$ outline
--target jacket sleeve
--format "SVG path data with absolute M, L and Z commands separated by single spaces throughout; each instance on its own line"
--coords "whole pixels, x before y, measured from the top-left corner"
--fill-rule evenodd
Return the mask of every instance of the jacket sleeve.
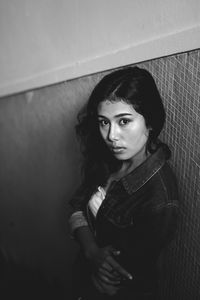
M 88 224 L 87 219 L 85 214 L 85 210 L 88 200 L 88 189 L 83 185 L 81 185 L 77 190 L 70 201 L 69 202 L 70 209 L 71 211 L 69 217 L 69 226 L 72 237 L 74 232 L 77 228 L 84 226 L 88 226 Z
M 92 194 L 92 187 L 90 186 L 87 185 L 89 184 L 82 183 L 75 192 L 72 197 L 70 201 L 69 200 L 69 204 L 73 212 L 83 210 L 85 210 L 85 208 Z

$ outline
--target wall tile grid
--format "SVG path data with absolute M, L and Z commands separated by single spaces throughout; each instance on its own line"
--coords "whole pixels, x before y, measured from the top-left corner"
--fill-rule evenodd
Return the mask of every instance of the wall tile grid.
M 179 300 L 193 300 L 200 299 L 200 289 L 199 285 L 200 281 L 200 50 L 193 51 L 146 62 L 138 65 L 149 70 L 154 77 L 163 99 L 167 115 L 165 127 L 161 136 L 162 140 L 169 145 L 172 151 L 172 155 L 171 164 L 176 173 L 179 187 L 180 201 L 180 221 L 176 239 L 169 249 L 169 253 L 166 266 L 168 269 L 166 281 L 162 284 L 161 299 L 168 300 L 174 299 Z

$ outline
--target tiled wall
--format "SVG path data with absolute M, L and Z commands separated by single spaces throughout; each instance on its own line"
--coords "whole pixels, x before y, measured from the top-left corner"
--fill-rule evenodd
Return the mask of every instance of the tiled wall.
M 162 299 L 169 300 L 173 299 L 178 300 L 193 300 L 200 299 L 200 51 L 196 50 L 190 52 L 158 59 L 140 64 L 143 67 L 149 70 L 155 78 L 163 99 L 166 108 L 167 118 L 164 130 L 162 134 L 162 140 L 168 143 L 173 153 L 171 163 L 176 173 L 179 185 L 180 201 L 180 220 L 178 233 L 175 243 L 170 247 L 166 267 L 168 270 L 166 281 L 162 287 Z

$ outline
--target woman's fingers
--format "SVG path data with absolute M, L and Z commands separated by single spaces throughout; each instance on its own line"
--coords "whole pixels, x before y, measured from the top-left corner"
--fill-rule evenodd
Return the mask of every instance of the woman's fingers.
M 115 286 L 119 286 L 120 284 L 120 280 L 113 280 L 111 279 L 107 276 L 105 276 L 101 274 L 98 275 L 99 278 L 103 283 Z
M 99 272 L 103 273 L 104 275 L 109 277 L 111 279 L 119 279 L 120 277 L 119 273 L 116 272 L 109 263 L 108 264 L 106 260 L 99 268 Z
M 105 259 L 100 267 L 101 268 L 102 268 L 111 273 L 113 269 L 111 265 L 107 262 L 107 256 L 106 259 Z
M 117 262 L 113 256 L 115 255 L 115 256 L 120 254 L 120 251 L 119 251 L 115 249 L 111 246 L 106 247 L 98 250 L 96 254 L 93 259 L 95 267 L 95 273 L 96 273 L 102 277 L 104 282 L 108 281 L 113 283 L 118 284 L 120 280 L 125 278 L 132 279 L 132 275 L 128 272 Z
M 104 293 L 111 296 L 115 294 L 116 294 L 119 289 L 119 288 L 111 284 L 106 283 L 97 277 L 98 276 L 93 275 L 92 278 L 94 284 L 98 290 L 102 293 Z
M 120 254 L 120 251 L 116 249 L 111 245 L 110 245 L 106 247 L 106 249 L 109 253 L 109 254 L 113 255 L 117 255 L 116 256 Z
M 115 285 L 119 285 L 120 283 L 120 279 L 121 279 L 119 275 L 118 276 L 114 276 L 110 273 L 103 269 L 102 270 L 101 268 L 97 274 L 98 277 L 105 283 Z
M 92 276 L 92 280 L 94 285 L 99 292 L 104 293 L 104 291 L 102 285 L 99 281 L 95 276 Z
M 115 271 L 121 275 L 121 276 L 126 278 L 130 280 L 134 279 L 133 278 L 132 275 L 119 264 L 112 256 L 108 256 L 107 258 L 107 262 L 113 269 Z

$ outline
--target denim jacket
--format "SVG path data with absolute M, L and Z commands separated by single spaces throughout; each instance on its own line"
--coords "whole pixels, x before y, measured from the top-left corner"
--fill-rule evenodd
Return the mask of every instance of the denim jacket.
M 119 262 L 131 273 L 135 279 L 131 285 L 137 289 L 152 281 L 156 276 L 156 262 L 162 251 L 172 239 L 176 230 L 178 213 L 178 196 L 176 180 L 174 175 L 170 167 L 167 162 L 167 148 L 163 144 L 157 151 L 149 156 L 143 163 L 130 173 L 118 181 L 112 183 L 108 190 L 105 198 L 97 213 L 96 219 L 94 221 L 88 209 L 82 205 L 86 203 L 84 192 L 80 190 L 74 197 L 71 202 L 74 211 L 84 209 L 89 224 L 93 224 L 94 233 L 97 242 L 101 247 L 111 245 L 121 252 L 118 258 Z

